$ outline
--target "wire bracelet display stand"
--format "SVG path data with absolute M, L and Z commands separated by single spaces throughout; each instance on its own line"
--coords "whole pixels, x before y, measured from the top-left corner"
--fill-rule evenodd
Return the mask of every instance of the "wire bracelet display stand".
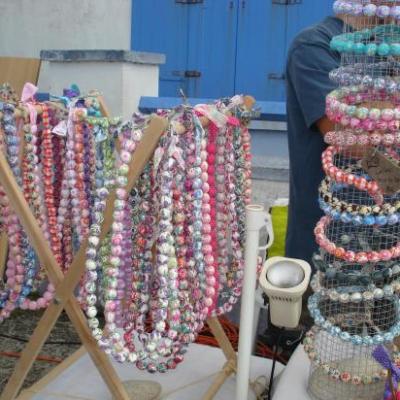
M 64 275 L 51 250 L 36 219 L 30 209 L 18 185 L 3 153 L 0 151 L 0 183 L 4 191 L 16 213 L 41 263 L 46 269 L 49 279 L 56 288 L 54 300 L 45 311 L 35 329 L 1 395 L 0 400 L 28 400 L 42 387 L 49 383 L 87 352 L 115 400 L 136 400 L 129 396 L 107 355 L 99 348 L 88 327 L 86 317 L 75 296 L 74 291 L 84 273 L 87 243 L 86 239 L 76 254 L 68 272 Z M 63 310 L 65 310 L 81 341 L 83 346 L 51 371 L 30 389 L 23 391 L 18 395 L 26 377 Z M 161 136 L 167 125 L 166 119 L 153 115 L 151 120 L 130 164 L 127 187 L 128 192 L 133 188 L 150 158 L 155 150 Z M 218 343 L 227 360 L 225 364 L 204 396 L 202 400 L 211 400 L 229 376 L 236 372 L 237 356 L 217 317 L 208 317 L 207 323 Z M 113 191 L 107 199 L 107 204 L 101 229 L 100 240 L 104 239 L 111 227 L 115 195 Z M 0 258 L 4 257 L 4 251 L 7 247 L 7 238 L 0 234 Z M 104 103 L 99 99 L 104 116 L 109 116 Z
M 325 214 L 318 223 L 314 232 L 320 249 L 313 259 L 317 271 L 311 283 L 314 293 L 309 299 L 309 310 L 316 324 L 304 339 L 304 347 L 311 362 L 308 390 L 314 400 L 378 400 L 389 397 L 387 392 L 393 384 L 391 369 L 398 361 L 398 349 L 392 345 L 400 327 L 399 289 L 400 268 L 399 263 L 399 222 L 396 206 L 400 198 L 399 187 L 393 184 L 392 177 L 399 160 L 399 141 L 393 139 L 398 130 L 398 120 L 391 116 L 399 105 L 399 72 L 398 53 L 392 52 L 392 45 L 399 42 L 400 32 L 397 22 L 385 0 L 376 0 L 365 6 L 363 1 L 335 1 L 335 11 L 344 17 L 344 32 L 331 40 L 331 48 L 341 53 L 341 66 L 330 73 L 330 77 L 339 87 L 327 96 L 327 116 L 335 125 L 335 130 L 326 134 L 325 141 L 330 145 L 322 154 L 322 165 L 326 175 L 319 188 L 319 205 Z M 381 166 L 385 162 L 394 166 L 391 170 Z M 395 10 L 399 0 L 390 2 Z M 364 14 L 357 14 L 358 10 L 364 10 Z

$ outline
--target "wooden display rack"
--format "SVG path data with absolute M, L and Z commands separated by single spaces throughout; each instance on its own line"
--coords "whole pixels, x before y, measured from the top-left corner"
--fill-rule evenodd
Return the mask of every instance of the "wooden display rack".
M 99 348 L 88 327 L 86 317 L 81 309 L 75 296 L 74 291 L 84 273 L 85 267 L 87 240 L 83 242 L 72 263 L 67 273 L 64 275 L 53 254 L 45 238 L 41 229 L 15 180 L 4 154 L 0 151 L 0 183 L 11 204 L 19 218 L 41 263 L 46 269 L 49 279 L 54 285 L 56 289 L 54 300 L 45 311 L 34 331 L 1 395 L 0 400 L 28 400 L 33 396 L 38 387 L 46 385 L 87 351 L 114 398 L 118 400 L 136 400 L 129 397 L 108 356 Z M 20 390 L 26 377 L 60 315 L 64 309 L 83 343 L 83 347 L 56 367 L 38 383 L 18 396 Z M 130 164 L 127 188 L 128 192 L 133 188 L 145 166 L 155 150 L 161 135 L 167 125 L 166 119 L 153 115 L 151 120 Z M 236 372 L 237 356 L 217 317 L 208 317 L 207 322 L 227 360 L 225 364 L 204 396 L 202 400 L 211 400 L 229 376 Z M 115 195 L 114 191 L 107 199 L 107 204 L 101 229 L 100 240 L 104 239 L 111 226 Z M 1 246 L 6 246 L 6 240 L 3 235 L 0 244 L 0 252 L 4 251 Z M 109 116 L 103 102 L 103 115 Z M 0 258 L 4 258 L 4 253 L 0 253 Z M 207 121 L 202 120 L 202 124 L 206 125 Z M 249 100 L 251 104 L 255 100 Z

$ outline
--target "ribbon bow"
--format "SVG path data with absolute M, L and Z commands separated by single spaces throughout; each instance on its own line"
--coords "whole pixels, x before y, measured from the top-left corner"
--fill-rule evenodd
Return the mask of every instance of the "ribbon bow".
M 159 147 L 156 150 L 154 154 L 154 174 L 156 175 L 162 159 L 165 153 L 170 157 L 175 158 L 181 168 L 184 169 L 185 165 L 182 154 L 182 149 L 177 146 L 179 140 L 177 135 L 173 135 L 170 140 L 168 144 L 167 148 Z
M 389 371 L 389 377 L 386 383 L 385 390 L 385 399 L 388 398 L 396 399 L 397 389 L 398 385 L 400 381 L 400 368 L 391 360 L 391 355 L 387 349 L 382 345 L 378 345 L 375 349 L 372 354 L 376 361 L 378 362 L 385 368 Z
M 31 129 L 35 131 L 37 130 L 37 111 L 35 107 L 32 103 L 33 101 L 34 103 L 34 95 L 37 93 L 38 89 L 35 85 L 29 82 L 27 82 L 24 86 L 21 95 L 21 102 L 28 108 L 29 112 L 30 119 Z
M 227 116 L 220 112 L 215 108 L 210 105 L 206 104 L 199 104 L 194 107 L 195 111 L 199 114 L 206 117 L 215 124 L 218 128 L 222 128 L 226 125 L 227 121 Z

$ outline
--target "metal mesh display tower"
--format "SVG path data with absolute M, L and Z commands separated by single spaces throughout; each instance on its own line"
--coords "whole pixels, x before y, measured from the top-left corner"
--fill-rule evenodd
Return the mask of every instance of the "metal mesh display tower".
M 338 84 L 338 89 L 327 96 L 327 115 L 335 124 L 335 130 L 326 134 L 325 139 L 329 146 L 322 156 L 322 163 L 326 176 L 319 189 L 319 204 L 325 215 L 314 230 L 320 249 L 313 259 L 316 272 L 311 283 L 314 293 L 309 300 L 309 308 L 316 324 L 304 339 L 304 347 L 311 361 L 309 391 L 313 398 L 327 400 L 377 400 L 383 398 L 389 371 L 375 360 L 373 353 L 377 346 L 385 345 L 395 361 L 399 358 L 392 340 L 399 334 L 400 248 L 399 238 L 400 206 L 400 135 L 399 131 L 400 107 L 400 1 L 364 0 L 337 0 L 334 5 L 335 11 L 344 22 L 344 33 L 331 40 L 331 49 L 341 53 L 341 66 L 330 73 L 330 77 Z

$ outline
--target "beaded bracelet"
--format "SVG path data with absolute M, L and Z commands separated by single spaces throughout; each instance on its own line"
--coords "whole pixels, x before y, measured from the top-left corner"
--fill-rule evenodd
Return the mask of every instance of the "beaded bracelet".
M 325 278 L 330 281 L 335 282 L 341 285 L 353 285 L 357 284 L 365 286 L 374 283 L 378 283 L 382 284 L 389 281 L 391 279 L 396 280 L 400 278 L 400 264 L 396 262 L 391 261 L 369 264 L 358 265 L 353 263 L 346 263 L 342 261 L 337 261 L 331 262 L 325 261 L 323 257 L 318 253 L 314 253 L 312 257 L 313 264 L 317 270 L 325 274 Z
M 357 303 L 364 301 L 370 301 L 386 299 L 391 299 L 400 293 L 400 280 L 395 280 L 381 288 L 377 287 L 375 284 L 371 284 L 366 287 L 364 286 L 355 286 L 341 287 L 339 291 L 338 288 L 334 288 L 326 289 L 320 281 L 325 279 L 326 275 L 319 271 L 313 276 L 310 285 L 315 293 L 319 293 L 322 297 L 326 297 L 335 302 L 339 302 L 345 304 L 350 302 Z
M 377 131 L 369 133 L 364 133 L 358 134 L 351 130 L 330 131 L 324 135 L 324 140 L 326 144 L 342 147 L 346 147 L 358 145 L 361 146 L 366 146 L 370 145 L 375 146 L 382 144 L 385 146 L 390 146 L 394 144 L 399 145 L 400 143 L 400 132 L 398 131 L 391 133 L 385 133 Z
M 377 5 L 371 2 L 364 4 L 348 0 L 336 0 L 333 5 L 333 9 L 335 14 L 343 14 L 355 16 L 359 16 L 364 15 L 369 17 L 373 17 L 386 18 L 391 17 L 400 20 L 400 6 L 395 5 L 391 6 L 385 5 Z
M 331 121 L 353 129 L 361 129 L 370 132 L 375 130 L 395 132 L 399 130 L 400 124 L 400 106 L 399 108 L 400 100 L 398 93 L 391 95 L 383 91 L 379 91 L 375 90 L 366 92 L 363 87 L 361 85 L 348 88 L 344 88 L 336 89 L 326 96 L 326 115 Z M 380 109 L 376 108 L 370 108 L 355 105 L 365 102 L 374 101 L 386 101 L 389 99 L 395 106 L 391 108 Z
M 374 60 L 374 62 L 366 62 L 362 63 L 356 62 L 349 65 L 343 65 L 333 70 L 329 73 L 329 77 L 340 86 L 362 85 L 368 88 L 385 89 L 381 85 L 384 80 L 387 84 L 386 89 L 392 92 L 395 92 L 393 85 L 393 83 L 397 85 L 399 83 L 400 63 L 393 59 L 388 60 L 381 60 L 383 61 Z
M 388 261 L 394 258 L 400 257 L 400 242 L 397 242 L 396 245 L 388 249 L 383 249 L 379 251 L 369 251 L 355 252 L 351 250 L 346 251 L 343 247 L 339 246 L 332 242 L 326 237 L 325 230 L 332 220 L 331 217 L 323 216 L 317 224 L 314 230 L 317 244 L 329 253 L 337 258 L 351 262 L 356 262 L 362 264 L 369 262 L 373 262 Z
M 388 373 L 387 369 L 382 369 L 370 375 L 361 375 L 353 374 L 348 371 L 344 371 L 338 368 L 336 363 L 330 364 L 323 362 L 318 356 L 315 347 L 315 337 L 321 330 L 314 326 L 310 331 L 307 332 L 303 341 L 303 347 L 309 358 L 315 365 L 320 366 L 325 373 L 331 378 L 336 381 L 340 381 L 344 383 L 350 383 L 356 385 L 377 383 L 381 381 L 385 381 L 388 377 Z M 393 346 L 393 354 L 392 354 L 394 361 L 397 365 L 400 365 L 400 355 L 396 346 Z
M 400 200 L 396 200 L 391 203 L 386 203 L 378 205 L 377 204 L 371 205 L 364 205 L 349 203 L 340 199 L 332 194 L 331 191 L 332 180 L 327 176 L 321 183 L 319 190 L 320 198 L 337 212 L 341 213 L 348 212 L 346 213 L 358 214 L 363 218 L 372 215 L 375 217 L 382 215 L 388 217 L 388 224 L 395 224 L 399 222 L 399 218 L 398 215 L 400 211 Z
M 319 303 L 321 299 L 320 294 L 316 293 L 308 298 L 308 307 L 311 316 L 314 320 L 316 325 L 320 327 L 331 335 L 339 338 L 345 342 L 349 342 L 355 345 L 379 345 L 392 342 L 400 333 L 400 321 L 396 322 L 390 329 L 384 332 L 380 332 L 377 334 L 372 336 L 368 335 L 364 336 L 356 335 L 352 335 L 348 332 L 342 330 L 339 326 L 335 325 L 338 321 L 331 322 L 333 318 L 325 318 L 319 308 Z M 397 312 L 400 304 L 400 300 L 396 298 L 394 301 Z
M 400 32 L 400 28 L 392 24 L 388 25 L 379 25 L 371 29 L 365 29 L 360 31 L 343 33 L 332 38 L 330 44 L 330 48 L 341 53 L 353 53 L 357 55 L 378 56 L 400 56 L 400 40 L 397 39 L 397 36 Z M 372 42 L 368 43 L 364 43 L 365 40 L 379 40 L 379 44 Z
M 383 201 L 383 194 L 377 182 L 373 180 L 367 180 L 367 178 L 363 176 L 359 176 L 353 173 L 346 172 L 344 169 L 339 168 L 334 165 L 334 158 L 339 151 L 338 147 L 330 146 L 322 153 L 322 165 L 323 169 L 327 176 L 331 177 L 335 182 L 351 185 L 362 191 L 368 192 L 375 200 L 376 204 L 381 204 Z
M 376 225 L 380 226 L 389 225 L 394 225 L 400 221 L 400 213 L 395 213 L 390 216 L 390 218 L 384 215 L 376 215 L 369 214 L 362 216 L 359 214 L 352 212 L 346 212 L 348 211 L 341 212 L 337 211 L 335 207 L 333 207 L 328 203 L 326 203 L 323 199 L 319 198 L 319 205 L 321 209 L 325 214 L 329 216 L 335 221 L 340 221 L 344 223 L 350 223 L 356 226 L 365 225 L 369 226 Z
M 384 63 L 381 67 L 381 63 L 377 63 L 372 66 L 370 65 L 361 70 L 353 65 L 349 66 L 342 66 L 329 72 L 329 78 L 338 85 L 347 87 L 349 86 L 360 85 L 365 90 L 370 89 L 381 90 L 385 90 L 389 93 L 392 94 L 400 90 L 400 82 L 398 76 L 400 72 L 399 68 L 391 63 Z M 372 69 L 371 75 L 366 72 L 370 69 Z M 391 74 L 397 74 L 392 77 Z

